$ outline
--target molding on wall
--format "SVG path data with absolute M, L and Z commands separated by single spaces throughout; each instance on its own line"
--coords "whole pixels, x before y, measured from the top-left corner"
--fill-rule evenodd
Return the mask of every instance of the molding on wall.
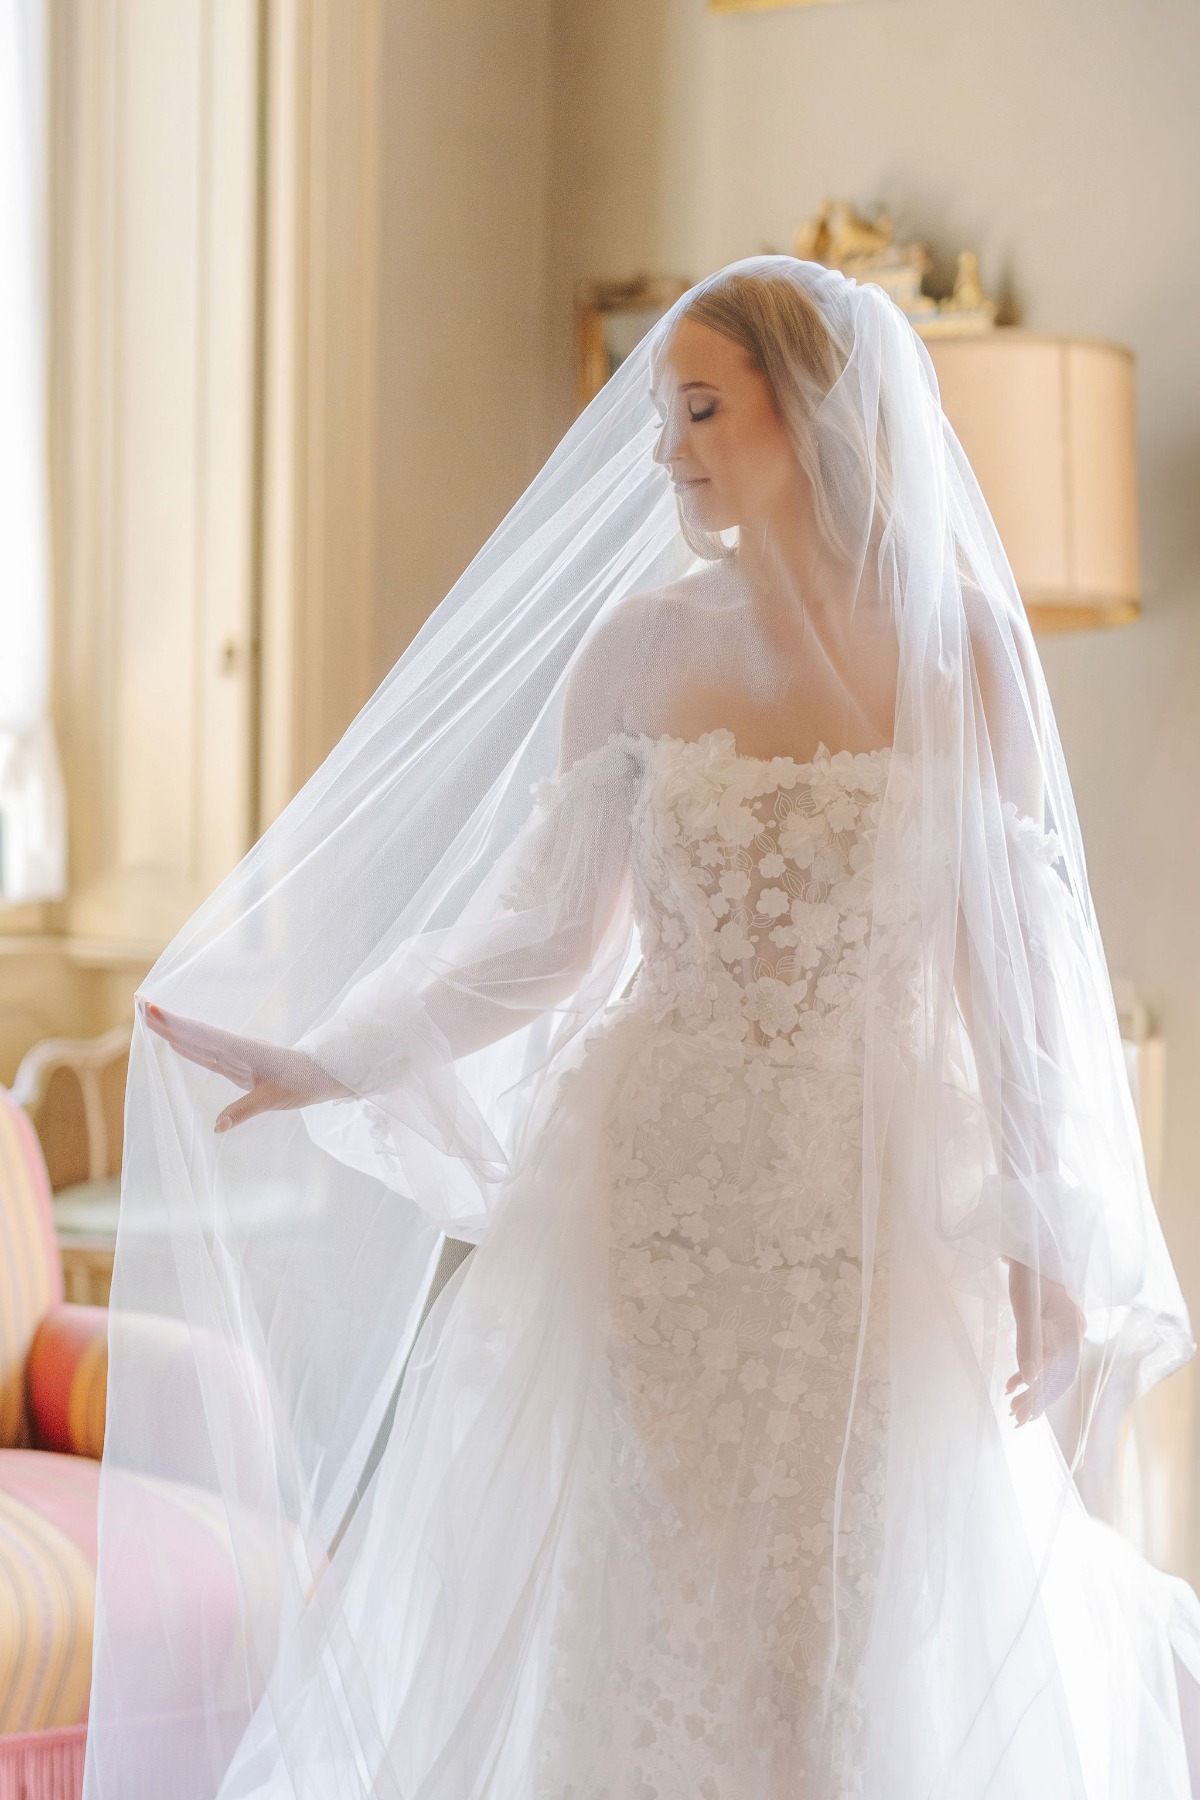
M 121 944 L 166 942 L 322 760 L 372 690 L 372 542 L 381 0 L 52 0 L 52 393 L 56 600 L 56 714 L 69 792 L 70 892 L 61 921 L 66 933 Z
M 262 432 L 262 556 L 260 572 L 260 700 L 258 780 L 260 829 L 272 820 L 323 759 L 372 690 L 372 533 L 378 210 L 380 0 L 267 0 L 265 272 Z
M 247 849 L 251 831 L 251 612 L 254 532 L 253 449 L 257 292 L 258 0 L 88 0 L 55 0 L 52 17 L 53 473 L 56 592 L 56 714 L 67 780 L 70 836 L 69 932 L 101 910 L 114 937 L 141 938 L 147 915 L 167 937 Z

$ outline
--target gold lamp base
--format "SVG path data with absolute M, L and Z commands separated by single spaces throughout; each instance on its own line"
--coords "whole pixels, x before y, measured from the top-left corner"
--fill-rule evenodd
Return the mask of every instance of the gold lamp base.
M 1039 601 L 1027 599 L 1023 602 L 1035 635 L 1053 635 L 1078 630 L 1122 626 L 1134 622 L 1140 615 L 1140 604 L 1136 599 L 1084 602 Z

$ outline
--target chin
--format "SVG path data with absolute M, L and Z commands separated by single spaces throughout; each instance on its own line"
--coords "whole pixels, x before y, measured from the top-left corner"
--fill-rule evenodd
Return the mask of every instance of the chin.
M 737 523 L 722 510 L 713 506 L 685 500 L 682 508 L 683 514 L 691 528 L 713 533 L 719 533 L 730 529 Z

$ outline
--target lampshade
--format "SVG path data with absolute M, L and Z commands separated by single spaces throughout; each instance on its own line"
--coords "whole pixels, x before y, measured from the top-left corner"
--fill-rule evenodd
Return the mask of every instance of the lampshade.
M 927 345 L 938 376 L 944 409 L 974 469 L 997 526 L 1034 630 L 1044 632 L 1128 622 L 1139 613 L 1140 582 L 1132 354 L 1126 348 L 1103 341 L 1003 328 L 972 337 L 933 339 Z

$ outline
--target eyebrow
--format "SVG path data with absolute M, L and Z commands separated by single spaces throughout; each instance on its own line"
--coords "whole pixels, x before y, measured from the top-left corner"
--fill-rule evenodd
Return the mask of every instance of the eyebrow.
M 680 393 L 684 393 L 699 388 L 705 388 L 714 391 L 719 391 L 717 384 L 699 380 L 694 380 L 685 383 L 681 383 L 675 391 Z M 657 403 L 660 394 L 657 389 L 651 387 L 650 396 L 653 402 Z

